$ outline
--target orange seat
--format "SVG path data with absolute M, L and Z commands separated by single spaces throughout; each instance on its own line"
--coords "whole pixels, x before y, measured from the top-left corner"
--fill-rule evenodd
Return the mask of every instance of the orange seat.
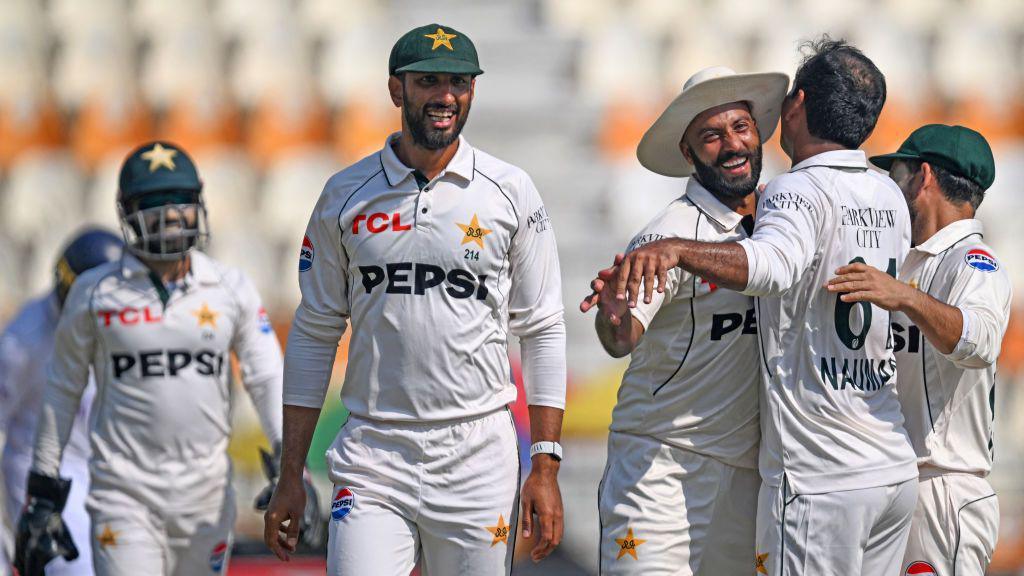
M 352 163 L 380 149 L 388 135 L 401 129 L 401 118 L 399 109 L 395 108 L 369 105 L 364 103 L 353 102 L 340 109 L 335 116 L 332 129 L 334 149 L 339 158 L 346 163 Z
M 82 106 L 71 130 L 71 146 L 77 159 L 82 166 L 88 169 L 95 168 L 108 154 L 120 152 L 125 154 L 135 146 L 153 137 L 153 118 L 148 108 L 139 101 L 129 98 L 117 100 L 108 98 L 92 98 Z
M 42 101 L 23 108 L 9 105 L 0 105 L 0 167 L 7 168 L 20 154 L 34 149 L 60 147 L 64 140 L 64 128 L 60 114 L 52 102 Z
M 227 145 L 234 145 L 241 143 L 241 119 L 239 111 L 233 103 L 225 99 L 219 100 L 214 98 L 202 100 L 195 98 L 182 97 L 173 102 L 167 111 L 159 130 L 159 137 L 178 143 L 194 154 L 202 150 Z
M 285 96 L 268 96 L 256 107 L 246 127 L 246 146 L 256 164 L 266 166 L 275 158 L 291 150 L 326 144 L 329 140 L 330 124 L 330 112 L 321 100 L 310 94 Z
M 624 106 L 617 102 L 608 105 L 601 116 L 604 120 L 600 127 L 598 137 L 598 145 L 601 151 L 607 158 L 615 160 L 629 157 L 635 154 L 635 150 L 643 135 L 657 117 L 656 111 L 646 107 Z M 656 109 L 661 110 L 665 106 L 661 106 Z

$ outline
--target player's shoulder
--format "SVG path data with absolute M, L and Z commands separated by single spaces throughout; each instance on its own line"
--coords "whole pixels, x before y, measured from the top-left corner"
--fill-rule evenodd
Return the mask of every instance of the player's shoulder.
M 318 206 L 335 205 L 339 206 L 344 203 L 355 193 L 373 185 L 373 180 L 379 178 L 384 180 L 384 169 L 381 157 L 381 151 L 376 151 L 353 164 L 333 174 L 326 182 Z
M 944 260 L 949 266 L 966 271 L 976 271 L 999 277 L 1009 277 L 995 250 L 985 242 L 980 235 L 975 234 L 964 239 L 951 248 L 947 256 Z
M 214 285 L 222 287 L 237 294 L 241 290 L 249 290 L 254 284 L 248 274 L 238 267 L 219 260 L 203 252 L 196 252 L 192 253 L 192 264 L 200 283 L 207 285 Z
M 626 251 L 631 251 L 649 243 L 666 238 L 674 238 L 697 239 L 697 225 L 701 215 L 700 209 L 689 199 L 684 195 L 671 201 L 640 230 L 631 240 Z
M 533 189 L 533 183 L 527 172 L 523 169 L 513 164 L 498 158 L 473 146 L 473 166 L 474 178 L 481 177 L 495 185 L 508 195 L 519 197 Z

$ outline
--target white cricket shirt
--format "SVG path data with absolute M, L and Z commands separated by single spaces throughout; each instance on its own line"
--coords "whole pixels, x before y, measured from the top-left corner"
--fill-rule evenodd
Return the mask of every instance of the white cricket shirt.
M 962 335 L 955 349 L 948 355 L 939 353 L 904 313 L 893 314 L 892 325 L 898 373 L 898 389 L 908 432 L 923 473 L 938 470 L 986 475 L 991 471 L 992 459 L 996 361 L 1007 326 L 1011 301 L 1011 280 L 992 249 L 984 243 L 981 221 L 966 218 L 949 224 L 920 245 L 911 249 L 900 273 L 900 279 L 941 301 L 960 309 L 964 320 Z
M 869 303 L 845 304 L 823 287 L 839 267 L 859 260 L 896 276 L 909 248 L 910 226 L 907 205 L 897 185 L 886 176 L 868 169 L 864 153 L 856 149 L 819 153 L 772 180 L 761 197 L 753 237 L 740 242 L 747 255 L 749 273 L 746 293 L 755 296 L 763 364 L 762 368 L 760 469 L 765 483 L 777 488 L 785 478 L 794 493 L 812 494 L 890 485 L 917 477 L 916 460 L 906 432 L 896 390 L 896 368 L 889 327 L 889 313 Z
M 748 296 L 724 289 L 677 267 L 668 272 L 665 293 L 654 292 L 651 303 L 645 304 L 641 299 L 631 313 L 646 329 L 631 355 L 629 367 L 624 374 L 610 428 L 615 431 L 647 435 L 671 445 L 713 457 L 737 467 L 756 468 L 759 431 L 758 414 L 759 362 L 753 300 Z M 741 216 L 723 204 L 691 176 L 684 196 L 672 202 L 629 243 L 628 252 L 661 238 L 678 238 L 714 242 L 736 241 L 747 237 L 741 225 Z
M 218 263 L 199 251 L 191 252 L 191 270 L 163 302 L 146 266 L 132 255 L 87 271 L 76 280 L 65 304 L 57 330 L 53 359 L 49 370 L 33 459 L 33 470 L 55 476 L 91 365 L 98 388 L 90 419 L 91 471 L 93 487 L 122 491 L 154 509 L 192 509 L 220 499 L 229 479 L 230 462 L 226 452 L 231 425 L 231 351 L 237 355 L 244 384 L 253 400 L 269 440 L 281 441 L 281 351 L 255 288 L 242 272 Z
M 302 299 L 295 314 L 285 357 L 285 404 L 320 408 L 325 397 L 338 342 L 349 320 L 353 326 L 341 399 L 352 414 L 377 420 L 438 421 L 484 415 L 515 400 L 507 351 L 509 332 L 522 338 L 525 381 L 529 403 L 564 408 L 565 380 L 564 325 L 557 249 L 551 223 L 537 190 L 525 172 L 472 147 L 463 137 L 448 167 L 420 189 L 412 169 L 401 163 L 391 146 L 399 134 L 393 134 L 382 149 L 330 178 L 312 214 L 300 254 L 299 277 Z

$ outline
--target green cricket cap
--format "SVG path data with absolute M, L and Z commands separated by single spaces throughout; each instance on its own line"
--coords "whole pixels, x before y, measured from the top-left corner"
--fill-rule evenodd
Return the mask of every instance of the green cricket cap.
M 995 177 L 995 168 L 993 154 L 987 141 L 980 133 L 965 127 L 957 125 L 929 124 L 917 129 L 902 143 L 897 152 L 871 157 L 870 162 L 883 169 L 889 170 L 895 160 L 917 160 L 938 166 L 970 180 L 986 191 L 992 184 Z
M 416 28 L 404 34 L 393 46 L 389 60 L 389 74 L 393 75 L 408 72 L 425 72 L 478 75 L 484 72 L 479 66 L 477 51 L 469 37 L 453 28 L 434 23 Z
M 155 141 L 141 145 L 129 154 L 122 165 L 119 177 L 119 191 L 125 198 L 155 191 L 182 190 L 191 190 L 198 191 L 202 189 L 202 184 L 193 161 L 180 147 L 165 141 Z

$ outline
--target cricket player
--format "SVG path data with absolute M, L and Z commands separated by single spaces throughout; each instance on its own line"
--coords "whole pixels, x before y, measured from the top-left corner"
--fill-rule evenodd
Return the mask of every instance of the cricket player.
M 873 163 L 887 171 L 903 192 L 911 213 L 913 246 L 897 279 L 861 263 L 840 268 L 827 287 L 849 303 L 869 302 L 891 312 L 900 399 L 920 472 L 919 494 L 904 562 L 905 573 L 974 576 L 984 575 L 997 543 L 999 509 L 996 494 L 985 478 L 992 468 L 996 362 L 1010 314 L 1011 286 L 1010 276 L 983 238 L 982 223 L 973 217 L 994 179 L 995 169 L 992 151 L 982 135 L 965 127 L 933 124 L 915 130 L 895 153 L 870 158 Z
M 352 414 L 325 455 L 334 489 L 329 528 L 328 575 L 406 576 L 419 559 L 426 574 L 487 576 L 510 572 L 518 522 L 519 464 L 515 431 L 507 405 L 517 397 L 506 352 L 510 334 L 520 337 L 533 444 L 531 472 L 521 491 L 523 537 L 539 536 L 531 554 L 537 562 L 560 542 L 563 512 L 557 480 L 561 448 L 558 444 L 565 398 L 565 333 L 555 235 L 539 194 L 525 172 L 472 147 L 460 134 L 468 117 L 480 69 L 476 49 L 467 34 L 437 23 L 409 30 L 390 52 L 388 85 L 393 103 L 402 110 L 402 131 L 389 136 L 381 150 L 331 177 L 313 211 L 300 252 L 299 276 L 302 298 L 292 325 L 285 359 L 283 471 L 266 517 L 265 541 L 284 560 L 294 548 L 294 520 L 302 509 L 300 473 L 326 392 L 339 340 L 350 321 L 352 329 L 342 400 Z
M 668 271 L 666 289 L 632 309 L 614 296 L 611 284 L 598 278 L 593 286 L 599 292 L 596 328 L 601 343 L 613 357 L 631 354 L 612 416 L 608 461 L 599 491 L 600 574 L 748 575 L 754 554 L 755 515 L 760 478 L 757 471 L 759 362 L 753 300 L 748 296 L 723 288 L 678 267 Z M 638 149 L 638 158 L 649 170 L 672 177 L 690 176 L 683 196 L 671 203 L 628 244 L 630 251 L 659 238 L 678 238 L 715 242 L 744 240 L 753 226 L 754 192 L 760 178 L 763 142 L 773 134 L 790 78 L 781 73 L 737 74 L 725 67 L 712 67 L 696 73 L 646 134 Z
M 121 168 L 117 201 L 127 253 L 120 259 L 82 274 L 70 290 L 58 326 L 28 482 L 28 504 L 19 523 L 17 564 L 23 576 L 39 575 L 42 564 L 54 556 L 74 554 L 75 547 L 59 518 L 71 481 L 58 476 L 63 454 L 92 367 L 98 389 L 90 419 L 91 483 L 87 505 L 92 524 L 91 543 L 95 572 L 101 576 L 152 574 L 191 576 L 226 572 L 236 512 L 227 451 L 231 406 L 231 351 L 237 355 L 244 383 L 272 445 L 280 442 L 282 353 L 254 286 L 243 273 L 211 259 L 200 251 L 209 236 L 201 182 L 193 162 L 183 150 L 166 142 L 150 142 L 131 152 Z
M 77 276 L 96 266 L 120 259 L 123 251 L 123 240 L 108 231 L 94 228 L 77 233 L 62 251 L 54 269 L 54 286 L 48 293 L 27 303 L 16 315 L 0 337 L 0 428 L 6 436 L 1 459 L 4 482 L 5 508 L 12 517 L 11 526 L 25 503 L 26 481 L 29 471 L 37 423 L 42 405 L 46 366 L 50 361 L 59 315 L 72 285 Z M 84 506 L 89 484 L 88 467 L 89 450 L 88 437 L 88 416 L 96 387 L 90 382 L 83 395 L 59 473 L 73 482 L 63 516 L 74 539 L 83 543 L 89 540 L 89 519 Z M 93 573 L 90 550 L 83 547 L 74 561 L 57 558 L 47 566 L 46 573 L 50 575 L 89 575 Z M 3 569 L 7 570 L 11 562 L 3 560 Z
M 809 45 L 811 50 L 796 72 L 792 88 L 782 104 L 781 144 L 794 166 L 770 182 L 759 201 L 756 225 L 751 238 L 735 242 L 715 243 L 665 238 L 629 253 L 620 265 L 615 295 L 634 306 L 643 281 L 644 302 L 649 304 L 657 276 L 660 291 L 666 287 L 667 271 L 678 266 L 719 286 L 757 297 L 755 301 L 762 362 L 760 472 L 763 480 L 757 510 L 756 573 L 788 576 L 865 574 L 895 576 L 900 570 L 917 493 L 917 462 L 905 429 L 895 388 L 895 363 L 886 311 L 867 303 L 846 303 L 822 288 L 837 268 L 862 261 L 897 274 L 909 247 L 910 227 L 908 209 L 896 184 L 868 168 L 865 154 L 856 148 L 870 135 L 885 100 L 885 78 L 872 62 L 854 47 L 826 37 Z

